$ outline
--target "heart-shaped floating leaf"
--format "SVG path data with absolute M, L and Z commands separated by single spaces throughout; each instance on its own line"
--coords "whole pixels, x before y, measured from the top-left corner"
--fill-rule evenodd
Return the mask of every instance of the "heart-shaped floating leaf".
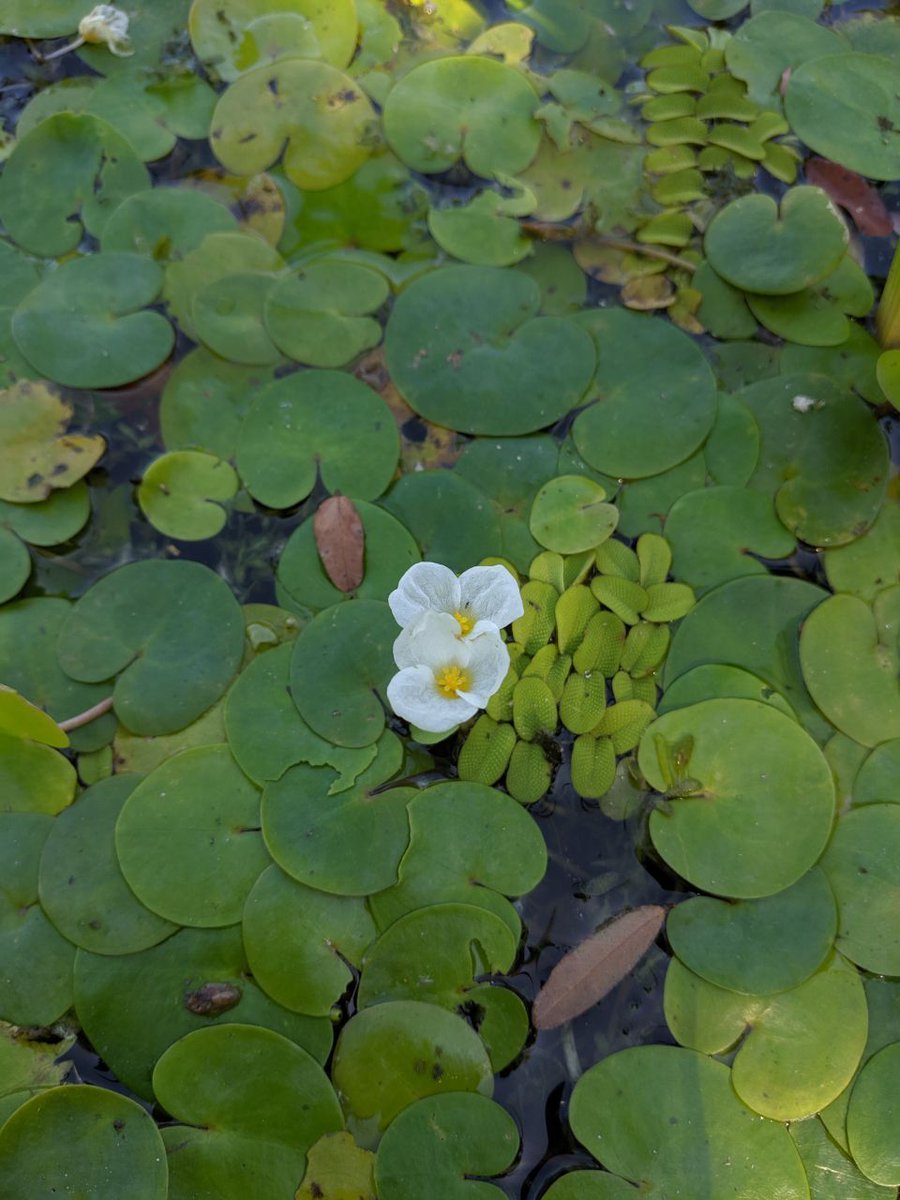
M 101 954 L 128 954 L 154 946 L 177 929 L 140 903 L 122 875 L 115 849 L 115 825 L 123 805 L 139 780 L 136 775 L 121 775 L 102 780 L 81 794 L 77 804 L 66 809 L 54 824 L 42 851 L 39 882 L 41 904 L 59 932 L 77 945 Z
M 900 583 L 900 500 L 888 495 L 874 522 L 863 536 L 843 546 L 828 550 L 822 555 L 828 581 L 834 591 L 851 594 L 871 603 L 881 589 Z
M 376 1200 L 374 1176 L 374 1154 L 358 1147 L 350 1133 L 341 1132 L 325 1135 L 310 1149 L 307 1159 L 307 1170 L 294 1200 Z
M 343 69 L 350 61 L 357 41 L 357 15 L 354 0 L 280 0 L 275 4 L 261 4 L 256 0 L 198 0 L 191 7 L 189 23 L 191 41 L 198 58 L 222 79 L 229 82 L 250 69 L 286 57 L 321 59 Z
M 49 497 L 53 490 L 69 488 L 91 470 L 106 450 L 105 440 L 99 436 L 74 435 L 66 433 L 72 414 L 72 407 L 44 384 L 23 381 L 0 393 L 0 500 L 31 504 Z
M 74 948 L 48 920 L 38 902 L 38 877 L 41 851 L 53 825 L 53 818 L 45 812 L 1 812 L 0 817 L 0 868 L 4 882 L 0 907 L 0 1018 L 16 1024 L 37 1026 L 53 1024 L 71 1006 Z
M 234 1022 L 264 1026 L 304 1047 L 318 1062 L 325 1062 L 332 1045 L 331 1021 L 290 1012 L 270 999 L 252 979 L 242 942 L 239 925 L 223 929 L 183 929 L 153 948 L 138 953 L 119 956 L 97 955 L 80 949 L 76 956 L 75 1003 L 79 1019 L 92 1044 L 122 1082 L 141 1097 L 152 1100 L 151 1073 L 159 1057 L 174 1041 L 195 1030 Z M 211 1007 L 205 997 L 218 994 L 227 1001 Z
M 665 919 L 665 910 L 658 906 L 644 906 L 619 915 L 567 954 L 556 964 L 536 998 L 533 1011 L 533 1023 L 538 1030 L 555 1028 L 579 1016 L 601 1000 L 635 967 L 657 936 Z
M 864 759 L 852 783 L 852 792 L 854 806 L 884 801 L 900 800 L 896 793 L 895 781 L 898 777 L 897 773 L 900 768 L 900 739 L 894 739 L 878 746 Z
M 163 296 L 182 331 L 198 340 L 193 317 L 193 307 L 198 296 L 213 285 L 235 275 L 264 275 L 278 272 L 284 265 L 282 258 L 264 239 L 251 232 L 238 230 L 233 232 L 210 232 L 198 246 L 167 264 Z M 261 329 L 261 301 L 257 306 L 257 338 Z
M 349 965 L 359 967 L 363 955 L 377 934 L 363 898 L 332 895 L 300 884 L 272 864 L 258 879 L 244 905 L 242 932 L 250 966 L 256 981 L 272 998 L 289 1009 L 311 1015 L 328 1016 L 354 977 Z
M 670 798 L 669 812 L 657 809 L 650 818 L 650 831 L 655 847 L 674 870 L 707 892 L 739 898 L 755 898 L 775 894 L 794 883 L 816 862 L 830 835 L 835 803 L 834 786 L 828 764 L 817 746 L 795 721 L 767 705 L 740 699 L 711 700 L 666 714 L 652 724 L 642 738 L 638 761 L 649 784 Z M 687 795 L 670 792 L 674 783 L 665 768 L 664 747 L 675 747 L 692 738 L 692 750 L 683 770 L 695 785 Z
M 837 899 L 839 918 L 837 948 L 859 966 L 874 973 L 893 975 L 900 973 L 900 934 L 897 923 L 893 918 L 900 894 L 900 871 L 898 867 L 898 848 L 900 844 L 900 804 L 872 803 L 843 815 L 823 858 L 822 865 Z
M 440 562 L 460 573 L 479 560 L 496 554 L 501 538 L 501 516 L 481 490 L 456 471 L 433 470 L 402 475 L 382 503 L 412 534 L 426 560 Z
M 489 1096 L 493 1089 L 493 1073 L 482 1041 L 466 1021 L 436 1005 L 413 1001 L 390 1001 L 359 1012 L 344 1026 L 335 1048 L 331 1074 L 352 1130 L 360 1141 L 373 1142 L 379 1133 L 388 1127 L 397 1114 L 418 1099 L 450 1092 L 478 1092 Z
M 840 1094 L 856 1070 L 866 1042 L 867 1014 L 865 993 L 859 973 L 839 955 L 833 955 L 825 965 L 802 984 L 776 995 L 748 996 L 721 989 L 688 971 L 677 958 L 671 961 L 666 979 L 665 1010 L 669 1026 L 678 1042 L 706 1053 L 722 1053 L 744 1036 L 732 1067 L 732 1080 L 737 1095 L 753 1110 L 775 1121 L 800 1119 L 820 1110 Z
M 835 269 L 845 253 L 849 235 L 846 227 L 823 190 L 811 187 L 798 187 L 786 192 L 779 207 L 771 197 L 759 193 L 732 201 L 715 216 L 707 229 L 704 246 L 710 262 L 719 275 L 741 290 L 772 295 L 783 295 L 800 291 L 823 278 Z
M 726 902 L 708 897 L 695 897 L 672 908 L 667 923 L 667 936 L 677 956 L 691 971 L 721 988 L 756 995 L 783 991 L 798 986 L 822 965 L 833 944 L 837 922 L 834 896 L 823 873 L 815 867 L 791 887 L 764 899 Z
M 667 512 L 679 497 L 689 492 L 705 486 L 707 482 L 707 471 L 703 451 L 696 452 L 683 462 L 660 473 L 626 483 L 619 493 L 617 499 L 620 515 L 618 529 L 625 537 L 636 537 L 644 532 L 662 533 Z
M 221 503 L 234 497 L 238 489 L 239 481 L 232 467 L 213 455 L 196 451 L 175 451 L 157 458 L 144 473 L 137 495 L 141 509 L 154 527 L 167 536 L 183 540 L 200 540 L 215 536 L 224 526 L 227 514 Z
M 122 135 L 105 122 L 92 116 L 62 113 L 46 119 L 19 142 L 4 169 L 0 186 L 0 218 L 13 241 L 35 254 L 54 257 L 76 250 L 85 231 L 99 238 L 109 216 L 127 196 L 149 189 L 150 175 Z
M 796 71 L 807 61 L 837 54 L 847 48 L 847 43 L 836 30 L 820 24 L 810 15 L 773 8 L 754 13 L 735 33 L 725 47 L 726 60 L 730 73 L 748 84 L 748 99 L 767 109 L 781 110 L 781 84 L 785 70 Z
M 594 309 L 580 316 L 577 322 L 592 334 L 597 348 L 598 365 L 592 395 L 599 394 L 599 399 L 576 418 L 573 431 L 576 448 L 592 467 L 618 478 L 634 478 L 654 475 L 685 460 L 696 450 L 711 429 L 716 413 L 716 392 L 714 376 L 698 347 L 689 337 L 662 318 L 634 314 L 619 308 Z M 678 413 L 678 421 L 660 421 L 660 413 L 667 410 Z
M 66 386 L 84 388 L 109 388 L 128 383 L 154 370 L 170 355 L 176 334 L 167 319 L 158 313 L 140 311 L 155 300 L 164 280 L 159 266 L 149 259 L 126 253 L 107 253 L 69 260 L 41 282 L 16 309 L 12 321 L 13 337 L 24 356 L 43 374 Z
M 376 393 L 353 377 L 339 372 L 312 370 L 280 379 L 261 391 L 242 424 L 237 455 L 237 468 L 250 493 L 263 504 L 276 508 L 287 508 L 305 498 L 314 487 L 318 470 L 326 487 L 368 501 L 382 494 L 394 473 L 399 453 L 399 436 L 389 409 Z
M 468 1200 L 477 1196 L 482 1200 L 497 1200 L 505 1194 L 500 1188 L 484 1181 L 482 1177 L 500 1175 L 511 1166 L 519 1147 L 519 1130 L 507 1112 L 487 1097 L 476 1094 L 438 1095 L 420 1100 L 406 1108 L 391 1125 L 379 1145 L 374 1169 L 379 1196 L 386 1200 Z M 476 1174 L 480 1181 L 469 1181 Z
M 509 176 L 500 175 L 499 181 L 509 194 L 503 195 L 498 191 L 486 189 L 466 203 L 431 208 L 427 225 L 434 239 L 443 250 L 464 262 L 480 265 L 501 267 L 516 264 L 532 252 L 533 242 L 523 231 L 516 218 L 528 215 L 537 205 L 536 195 L 519 181 Z
M 326 571 L 325 555 L 340 550 L 340 568 L 335 564 L 335 573 L 343 584 L 356 580 L 349 590 L 363 599 L 385 600 L 405 571 L 420 558 L 419 549 L 408 530 L 398 521 L 379 507 L 361 501 L 354 503 L 345 497 L 331 497 L 323 502 L 313 519 L 308 519 L 293 532 L 281 554 L 277 570 L 277 592 L 280 600 L 286 607 L 301 610 L 327 608 L 347 597 L 348 591 L 340 589 Z M 317 522 L 324 509 L 331 516 L 340 513 L 338 524 L 330 529 L 323 547 L 318 546 L 319 534 Z M 347 505 L 356 512 L 360 523 L 358 536 L 353 530 L 355 522 L 343 520 Z M 338 502 L 340 509 L 327 508 Z
M 0 597 L 0 604 L 12 598 L 19 592 L 31 573 L 32 562 L 27 547 L 10 529 L 0 525 Z
M 14 689 L 0 683 L 0 734 L 9 737 L 25 739 L 58 748 L 66 748 L 69 744 L 68 735 L 42 710 L 27 700 Z
M 269 274 L 245 273 L 225 276 L 210 283 L 196 292 L 193 300 L 192 317 L 197 337 L 213 352 L 227 359 L 244 364 L 264 366 L 279 363 L 282 354 L 267 332 L 264 321 L 264 305 L 275 278 Z
M 832 596 L 812 612 L 805 622 L 800 639 L 800 658 L 807 686 L 820 709 L 843 732 L 864 745 L 871 746 L 900 736 L 900 693 L 897 682 L 900 665 L 896 623 L 900 607 L 900 589 L 899 585 L 880 592 L 871 607 L 857 597 L 845 595 Z
M 785 110 L 794 132 L 815 151 L 871 179 L 893 180 L 900 172 L 900 106 L 896 86 L 896 62 L 887 57 L 860 53 L 838 53 L 824 55 L 805 62 L 792 72 L 785 97 Z
M 182 1200 L 213 1191 L 224 1200 L 241 1200 L 250 1193 L 262 1200 L 275 1200 L 293 1191 L 302 1173 L 307 1151 L 322 1134 L 342 1129 L 343 1120 L 337 1098 L 322 1068 L 304 1049 L 269 1029 L 234 1024 L 194 1031 L 170 1047 L 159 1060 L 153 1072 L 153 1089 L 159 1101 L 181 1123 L 164 1129 L 170 1172 L 169 1197 Z
M 877 1183 L 893 1187 L 900 1183 L 900 1154 L 897 1147 L 896 1119 L 900 1101 L 900 1041 L 883 1049 L 867 1063 L 854 1086 L 847 1117 L 847 1131 L 851 1151 L 856 1162 L 867 1177 Z
M 790 1134 L 797 1148 L 810 1181 L 816 1181 L 815 1186 L 822 1200 L 842 1200 L 851 1195 L 863 1200 L 893 1200 L 893 1190 L 881 1188 L 865 1177 L 843 1146 L 831 1138 L 820 1113 L 820 1118 L 811 1118 L 789 1125 Z
M 387 280 L 377 271 L 357 263 L 326 260 L 312 263 L 283 278 L 268 291 L 265 303 L 266 328 L 279 349 L 295 361 L 317 367 L 341 367 L 381 340 L 381 325 L 369 315 L 383 304 L 390 291 Z
M 590 337 L 567 318 L 538 316 L 541 298 L 537 283 L 523 274 L 490 267 L 459 266 L 428 273 L 405 289 L 396 301 L 386 330 L 386 353 L 389 370 L 407 402 L 422 416 L 451 428 L 470 433 L 521 434 L 550 425 L 579 403 L 594 369 L 594 352 Z
M 233 232 L 237 226 L 236 219 L 225 205 L 197 190 L 186 187 L 166 187 L 138 193 L 129 197 L 118 206 L 104 225 L 101 247 L 104 252 L 127 252 L 145 255 L 162 264 L 179 259 L 199 245 L 212 232 Z
M 871 309 L 874 299 L 873 287 L 864 271 L 848 253 L 833 271 L 811 287 L 787 296 L 748 296 L 749 306 L 757 320 L 771 332 L 794 343 L 812 346 L 838 346 L 846 341 L 854 327 L 849 316 L 865 317 Z
M 70 1086 L 49 1089 L 22 1105 L 4 1125 L 0 1134 L 0 1185 L 7 1200 L 33 1200 L 38 1195 L 84 1195 L 96 1200 L 113 1200 L 127 1194 L 135 1200 L 166 1200 L 168 1175 L 165 1148 L 157 1126 L 144 1108 L 125 1096 L 98 1087 Z
M 92 683 L 117 677 L 113 690 L 116 713 L 132 732 L 148 735 L 172 733 L 193 721 L 220 697 L 237 669 L 243 652 L 244 624 L 239 605 L 224 580 L 208 568 L 194 562 L 153 560 L 125 565 L 102 578 L 75 604 L 60 633 L 59 663 L 72 678 Z M 204 628 L 204 638 L 196 637 L 198 624 Z
M 658 715 L 708 699 L 719 698 L 737 698 L 750 699 L 769 704 L 796 720 L 796 714 L 784 697 L 764 680 L 743 668 L 721 663 L 710 663 L 697 666 L 683 673 L 667 687 L 657 706 Z
M 618 520 L 618 512 L 614 505 L 605 502 L 607 494 L 604 488 L 585 476 L 569 475 L 557 477 L 545 484 L 535 496 L 529 523 L 532 534 L 541 545 L 563 554 L 571 554 L 593 549 L 612 535 Z
M 319 190 L 335 186 L 352 175 L 369 156 L 375 144 L 375 115 L 370 101 L 354 80 L 326 63 L 288 57 L 272 65 L 259 67 L 239 77 L 217 102 L 209 138 L 218 160 L 228 169 L 240 175 L 254 175 L 281 160 L 286 176 L 301 189 Z
M 385 135 L 398 157 L 414 170 L 432 174 L 447 170 L 461 157 L 474 173 L 490 179 L 498 173 L 515 175 L 529 165 L 537 151 L 542 129 L 533 116 L 538 103 L 536 91 L 518 70 L 498 61 L 474 54 L 425 62 L 404 76 L 389 93 L 384 110 Z
M 165 762 L 143 780 L 127 799 L 116 824 L 116 849 L 123 874 L 134 893 L 148 908 L 176 924 L 206 927 L 231 925 L 240 919 L 246 895 L 269 862 L 260 831 L 259 792 L 243 774 L 226 746 L 210 746 L 186 750 Z
M 16 37 L 41 39 L 58 37 L 75 32 L 84 10 L 83 0 L 47 0 L 37 9 L 27 0 L 8 0 L 0 17 L 0 31 Z
M 694 1200 L 717 1200 L 730 1191 L 749 1200 L 770 1200 L 774 1194 L 787 1200 L 807 1200 L 809 1192 L 806 1176 L 785 1126 L 761 1119 L 736 1098 L 728 1066 L 695 1051 L 669 1046 L 641 1046 L 615 1053 L 588 1070 L 577 1082 L 570 1101 L 569 1120 L 576 1138 L 613 1173 L 642 1186 L 648 1181 L 674 1195 L 690 1196 Z

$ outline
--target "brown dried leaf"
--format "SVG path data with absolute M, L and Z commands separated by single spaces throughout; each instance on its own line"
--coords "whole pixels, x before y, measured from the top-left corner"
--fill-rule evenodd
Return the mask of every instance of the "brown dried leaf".
M 535 1029 L 542 1030 L 555 1028 L 579 1016 L 599 1001 L 631 971 L 647 951 L 662 927 L 665 917 L 665 908 L 650 905 L 637 908 L 619 915 L 569 953 L 555 966 L 535 1002 L 532 1017 Z
M 353 502 L 345 496 L 335 495 L 323 501 L 315 513 L 313 527 L 316 546 L 324 569 L 331 582 L 344 593 L 354 591 L 361 584 L 364 574 L 364 560 L 365 536 L 362 521 Z
M 838 164 L 822 158 L 812 157 L 804 164 L 807 182 L 823 189 L 834 203 L 846 210 L 863 235 L 881 237 L 890 235 L 893 231 L 892 219 L 878 193 L 862 176 Z

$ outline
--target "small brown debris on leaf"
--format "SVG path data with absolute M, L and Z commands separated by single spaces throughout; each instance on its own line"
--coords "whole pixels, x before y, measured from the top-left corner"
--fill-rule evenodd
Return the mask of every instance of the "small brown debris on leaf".
M 812 157 L 804 164 L 807 181 L 825 191 L 833 202 L 843 208 L 851 217 L 862 235 L 882 237 L 892 234 L 893 228 L 891 217 L 876 189 L 860 175 L 838 164 L 822 158 Z
M 184 1003 L 186 1008 L 195 1015 L 215 1017 L 233 1008 L 240 1002 L 242 995 L 242 988 L 230 983 L 208 982 L 195 990 L 186 993 Z
M 614 918 L 596 933 L 584 940 L 557 963 L 535 1001 L 533 1012 L 533 1024 L 538 1031 L 556 1028 L 582 1014 L 598 1002 L 632 970 L 652 944 L 663 925 L 666 909 L 650 905 L 628 911 Z
M 324 569 L 329 579 L 341 592 L 349 593 L 359 587 L 364 577 L 364 562 L 365 536 L 363 524 L 357 509 L 351 500 L 341 495 L 335 495 L 324 500 L 315 513 L 313 527 L 316 545 Z

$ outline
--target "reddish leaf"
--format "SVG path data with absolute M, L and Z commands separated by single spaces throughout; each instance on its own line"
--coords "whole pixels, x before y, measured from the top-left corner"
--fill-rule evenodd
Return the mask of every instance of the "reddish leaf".
M 659 906 L 643 906 L 619 915 L 569 953 L 555 966 L 535 1002 L 533 1010 L 533 1025 L 539 1030 L 555 1028 L 580 1015 L 599 1001 L 633 969 L 647 951 L 661 929 L 665 916 L 665 909 Z
M 316 544 L 323 567 L 331 582 L 342 592 L 353 592 L 361 584 L 364 574 L 364 559 L 365 537 L 363 525 L 357 509 L 351 500 L 341 495 L 335 495 L 323 501 L 314 515 L 313 527 Z
M 839 205 L 847 211 L 863 235 L 882 237 L 894 232 L 891 217 L 875 188 L 857 173 L 826 159 L 813 157 L 804 164 L 807 182 L 823 189 L 835 204 Z

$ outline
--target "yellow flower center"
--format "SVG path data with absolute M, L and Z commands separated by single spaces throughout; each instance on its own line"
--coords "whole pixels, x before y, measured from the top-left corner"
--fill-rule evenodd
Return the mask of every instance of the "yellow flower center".
M 452 614 L 459 624 L 461 632 L 460 636 L 467 636 L 474 626 L 475 622 L 473 617 L 460 611 L 456 611 Z
M 464 669 L 456 665 L 449 665 L 438 670 L 435 674 L 435 680 L 437 689 L 441 695 L 447 698 L 455 698 L 458 692 L 468 690 L 471 682 L 469 675 Z

